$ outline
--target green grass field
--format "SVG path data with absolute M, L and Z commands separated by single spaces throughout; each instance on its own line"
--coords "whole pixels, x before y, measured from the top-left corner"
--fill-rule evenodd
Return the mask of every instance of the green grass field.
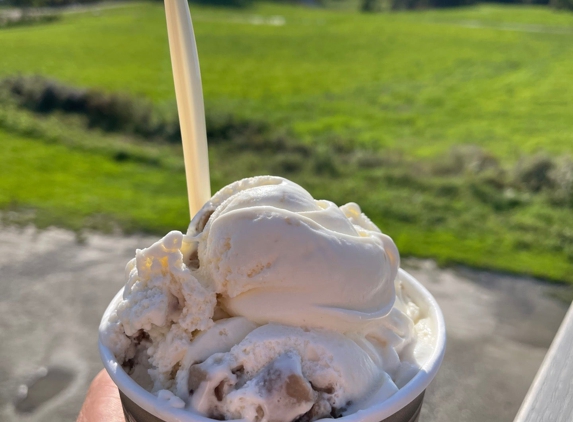
M 280 174 L 303 184 L 316 197 L 330 199 L 339 204 L 352 200 L 358 202 L 369 216 L 397 242 L 402 254 L 437 258 L 441 264 L 457 263 L 534 275 L 551 279 L 572 282 L 571 264 L 573 258 L 573 215 L 568 208 L 549 208 L 543 197 L 528 197 L 519 202 L 507 201 L 500 192 L 489 190 L 486 197 L 480 191 L 488 187 L 465 175 L 427 178 L 424 174 L 416 176 L 399 164 L 371 169 L 331 156 L 336 171 L 321 172 L 325 158 L 315 154 L 308 157 L 303 153 L 243 150 L 232 145 L 216 143 L 210 147 L 212 186 L 217 189 L 234 180 L 256 174 Z M 40 227 L 55 225 L 72 229 L 81 234 L 84 228 L 110 232 L 118 228 L 128 232 L 141 231 L 162 234 L 172 229 L 184 230 L 188 221 L 184 176 L 180 148 L 167 146 L 158 147 L 91 132 L 81 140 L 72 121 L 67 121 L 65 127 L 56 125 L 53 119 L 41 119 L 30 125 L 28 113 L 4 113 L 0 117 L 2 122 L 16 118 L 24 121 L 24 127 L 42 135 L 38 138 L 15 135 L 19 122 L 10 122 L 11 132 L 0 131 L 4 152 L 0 158 L 0 204 L 6 224 L 26 224 L 31 222 Z M 119 152 L 129 159 L 118 159 Z
M 248 10 L 211 9 L 193 6 L 206 102 L 216 109 L 226 109 L 294 131 L 296 136 L 310 142 L 322 142 L 330 136 L 344 137 L 366 145 L 397 149 L 419 156 L 437 155 L 462 142 L 481 145 L 497 156 L 510 159 L 541 149 L 554 153 L 570 151 L 573 140 L 570 111 L 573 86 L 573 15 L 539 7 L 483 6 L 451 10 L 370 15 L 264 4 Z M 78 85 L 142 94 L 159 103 L 174 101 L 173 89 L 163 9 L 159 4 L 135 4 L 97 14 L 69 15 L 56 24 L 0 31 L 2 54 L 0 74 L 39 73 Z M 253 24 L 249 22 L 272 22 L 272 16 L 283 16 L 285 25 Z
M 573 282 L 573 200 L 562 200 L 562 191 L 571 196 L 572 186 L 542 192 L 519 191 L 512 180 L 519 158 L 541 151 L 553 156 L 573 155 L 573 15 L 538 7 L 486 6 L 434 11 L 365 15 L 353 12 L 264 4 L 245 10 L 216 9 L 192 6 L 201 64 L 207 111 L 267 123 L 273 131 L 312 148 L 304 153 L 296 149 L 260 152 L 250 147 L 242 150 L 222 142 L 210 145 L 212 184 L 214 190 L 237 178 L 263 173 L 283 174 L 305 185 L 314 195 L 337 202 L 356 201 L 396 241 L 403 255 L 430 256 L 442 263 L 459 263 Z M 4 147 L 0 160 L 0 204 L 3 219 L 9 223 L 30 221 L 43 228 L 53 224 L 74 229 L 142 231 L 160 234 L 172 229 L 185 229 L 188 219 L 180 148 L 86 129 L 80 119 L 58 115 L 43 117 L 0 104 L 0 141 Z M 73 85 L 133 93 L 151 99 L 158 108 L 173 108 L 174 96 L 163 9 L 155 3 L 137 3 L 95 13 L 67 15 L 56 23 L 0 30 L 0 78 L 18 73 L 47 75 Z M 475 174 L 466 168 L 450 173 L 431 169 L 443 167 L 451 158 L 452 146 L 474 144 L 501 162 L 493 181 L 491 173 Z M 338 144 L 355 146 L 357 150 L 336 153 Z

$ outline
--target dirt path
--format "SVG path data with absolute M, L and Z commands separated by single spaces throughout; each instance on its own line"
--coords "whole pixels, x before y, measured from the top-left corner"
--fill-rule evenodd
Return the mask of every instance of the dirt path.
M 55 229 L 42 232 L 30 228 L 25 230 L 3 229 L 0 233 L 0 336 L 3 340 L 0 350 L 0 420 L 7 422 L 18 421 L 74 421 L 90 380 L 101 367 L 96 346 L 99 319 L 108 302 L 122 284 L 124 264 L 133 256 L 135 248 L 147 246 L 156 239 L 142 236 L 126 237 L 90 235 L 85 244 L 78 244 L 73 233 Z M 436 297 L 443 308 L 448 329 L 448 348 L 442 370 L 428 391 L 421 422 L 512 421 L 566 309 L 564 304 L 550 298 L 547 293 L 556 288 L 531 280 L 463 269 L 440 270 L 431 261 L 409 260 L 403 266 L 421 280 Z M 48 376 L 29 392 L 29 399 L 15 406 L 15 402 L 31 379 L 45 374 L 48 368 Z

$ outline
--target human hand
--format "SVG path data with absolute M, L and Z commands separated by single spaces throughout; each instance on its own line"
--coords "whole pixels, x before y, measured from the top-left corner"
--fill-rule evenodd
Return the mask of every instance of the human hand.
M 118 389 L 105 370 L 101 370 L 94 379 L 91 384 L 78 417 L 77 422 L 125 422 L 124 416 Z

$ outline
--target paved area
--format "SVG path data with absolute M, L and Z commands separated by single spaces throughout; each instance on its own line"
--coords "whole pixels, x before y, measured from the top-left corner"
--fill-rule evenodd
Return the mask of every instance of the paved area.
M 408 261 L 404 266 L 432 292 L 443 310 L 447 331 L 447 348 L 442 368 L 429 389 L 420 420 L 424 422 L 454 422 L 513 421 L 524 397 L 567 310 L 567 305 L 552 298 L 559 290 L 552 286 L 529 279 L 465 269 L 438 269 L 432 261 Z
M 135 248 L 150 245 L 156 239 L 142 236 L 122 237 L 91 235 L 83 245 L 78 243 L 74 234 L 57 229 L 40 232 L 30 228 L 24 230 L 6 229 L 0 231 L 0 334 L 2 341 L 0 348 L 0 421 L 74 421 L 90 381 L 101 367 L 97 350 L 97 329 L 100 317 L 107 304 L 122 284 L 124 264 L 133 256 Z M 421 420 L 425 422 L 445 422 L 512 421 L 568 306 L 550 297 L 558 288 L 532 280 L 464 269 L 438 269 L 431 260 L 407 260 L 403 266 L 424 283 L 436 297 L 444 311 L 448 332 L 448 347 L 442 370 L 428 390 Z M 26 400 L 26 385 L 40 379 L 30 391 Z

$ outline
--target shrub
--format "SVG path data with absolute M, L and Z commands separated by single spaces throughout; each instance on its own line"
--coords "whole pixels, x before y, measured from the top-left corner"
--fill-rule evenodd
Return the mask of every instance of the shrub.
M 475 0 L 392 0 L 392 10 L 418 9 L 435 8 L 454 7 L 465 6 L 470 5 L 475 3 Z
M 469 189 L 473 196 L 496 211 L 506 211 L 518 206 L 522 203 L 520 196 L 506 193 L 508 192 L 503 192 L 488 184 L 476 179 L 469 183 Z
M 253 4 L 253 0 L 191 0 L 192 2 L 211 6 L 227 7 L 240 8 L 248 7 Z
M 22 13 L 18 16 L 4 15 L 0 14 L 0 28 L 7 27 L 30 25 L 48 23 L 56 21 L 60 19 L 59 15 L 51 13 L 47 14 L 36 14 Z
M 573 10 L 573 0 L 550 0 L 549 3 L 553 8 L 560 9 L 564 9 Z
M 320 146 L 313 149 L 312 161 L 313 163 L 313 169 L 316 174 L 330 176 L 334 177 L 340 174 L 339 167 L 337 163 L 337 156 L 335 152 L 330 148 L 326 146 Z
M 65 6 L 75 4 L 94 3 L 100 0 L 7 0 L 6 3 L 12 6 L 25 8 L 28 7 L 42 7 Z
M 154 118 L 154 112 L 151 104 L 146 101 L 119 94 L 110 94 L 95 90 L 89 90 L 74 88 L 39 76 L 27 77 L 8 78 L 2 82 L 3 88 L 8 90 L 17 103 L 21 106 L 38 113 L 50 113 L 59 111 L 84 115 L 87 119 L 90 127 L 97 127 L 107 131 L 131 132 L 146 137 L 163 134 L 159 133 L 159 126 Z
M 291 153 L 283 153 L 278 156 L 276 161 L 272 167 L 275 173 L 281 175 L 287 175 L 287 176 L 300 171 L 303 169 L 305 163 L 303 158 L 299 154 Z
M 52 80 L 37 76 L 18 76 L 3 80 L 0 84 L 1 91 L 0 98 L 5 97 L 7 93 L 20 106 L 38 113 L 52 113 L 58 111 L 66 113 L 78 114 L 84 116 L 89 127 L 111 132 L 122 132 L 139 136 L 149 139 L 161 139 L 168 142 L 180 142 L 180 131 L 176 111 L 169 113 L 160 113 L 149 101 L 124 94 L 112 94 L 93 89 L 87 90 L 68 86 Z
M 480 147 L 473 145 L 458 145 L 451 148 L 447 157 L 439 157 L 431 163 L 430 172 L 436 175 L 480 174 L 486 172 L 492 174 L 501 173 L 501 168 L 497 159 L 492 155 L 484 150 Z
M 553 189 L 550 196 L 550 200 L 556 205 L 562 205 L 569 206 L 573 205 L 573 162 L 570 157 L 566 157 L 555 163 L 555 165 L 549 173 L 549 176 L 552 181 Z
M 538 192 L 545 188 L 552 188 L 554 185 L 554 181 L 550 174 L 554 168 L 554 162 L 550 157 L 544 154 L 537 154 L 530 157 L 520 159 L 516 166 L 515 173 L 516 183 L 533 192 Z
M 255 148 L 266 147 L 266 142 L 263 142 L 263 139 L 268 132 L 268 126 L 263 122 L 241 119 L 228 113 L 208 112 L 206 116 L 207 136 L 210 142 L 216 143 L 225 142 L 231 140 L 243 147 Z
M 362 0 L 361 4 L 361 8 L 360 6 L 362 12 L 375 12 L 380 11 L 381 8 L 379 3 L 378 0 Z
M 38 76 L 19 76 L 5 79 L 0 82 L 0 100 L 8 94 L 18 105 L 38 113 L 52 113 L 57 111 L 82 115 L 90 128 L 97 128 L 110 132 L 121 132 L 136 135 L 150 140 L 154 139 L 177 143 L 181 141 L 180 128 L 176 108 L 161 112 L 148 101 L 125 94 L 108 93 L 93 89 L 88 90 L 68 86 L 56 81 Z M 254 149 L 262 149 L 296 150 L 304 154 L 305 146 L 296 145 L 286 136 L 271 136 L 268 126 L 263 122 L 243 119 L 239 119 L 229 113 L 206 112 L 207 135 L 210 142 L 216 143 L 225 142 L 241 148 Z

